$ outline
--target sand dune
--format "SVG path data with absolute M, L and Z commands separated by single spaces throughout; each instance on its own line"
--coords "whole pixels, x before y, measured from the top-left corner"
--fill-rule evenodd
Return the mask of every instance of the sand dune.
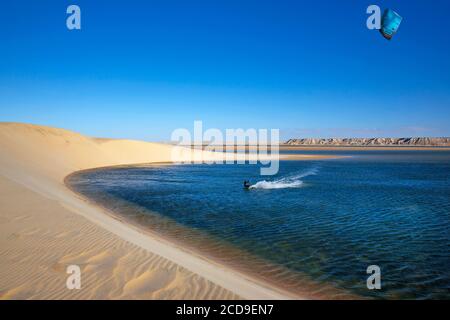
M 177 298 L 190 298 L 194 299 L 211 298 L 234 299 L 236 295 L 160 256 L 124 240 L 112 233 L 67 209 L 56 201 L 43 197 L 20 185 L 0 177 L 0 299 L 95 299 L 146 298 L 154 299 Z M 73 264 L 80 265 L 82 275 L 81 290 L 68 290 L 65 283 L 67 278 L 66 267 Z
M 118 299 L 122 298 L 141 299 L 178 299 L 289 298 L 293 296 L 265 285 L 238 273 L 191 254 L 165 240 L 150 236 L 106 214 L 102 209 L 89 204 L 65 187 L 64 178 L 73 171 L 105 166 L 170 161 L 173 147 L 161 144 L 127 140 L 99 139 L 91 138 L 66 130 L 26 124 L 0 123 L 0 299 Z M 68 290 L 66 286 L 66 267 L 72 264 L 79 265 L 82 271 L 82 290 Z M 196 156 L 211 158 L 224 157 L 195 150 Z

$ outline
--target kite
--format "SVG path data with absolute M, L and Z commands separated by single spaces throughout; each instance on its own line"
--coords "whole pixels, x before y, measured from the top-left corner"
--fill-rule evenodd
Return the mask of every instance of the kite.
M 397 32 L 401 22 L 403 18 L 398 14 L 394 11 L 390 9 L 386 9 L 383 14 L 381 22 L 381 26 L 380 31 L 381 33 L 386 39 L 391 40 L 395 33 Z

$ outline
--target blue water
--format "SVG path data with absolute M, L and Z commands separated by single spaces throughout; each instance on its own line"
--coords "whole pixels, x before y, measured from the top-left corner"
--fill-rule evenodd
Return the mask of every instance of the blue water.
M 290 283 L 295 290 L 294 279 L 301 279 L 300 284 L 310 286 L 324 297 L 338 297 L 342 292 L 364 297 L 388 299 L 450 299 L 450 151 L 327 151 L 326 154 L 350 155 L 350 158 L 315 161 L 281 161 L 278 175 L 269 178 L 259 176 L 259 167 L 255 165 L 195 165 L 122 167 L 83 172 L 70 177 L 69 184 L 77 191 L 117 212 L 137 217 L 146 216 L 157 216 L 159 220 L 149 220 L 148 226 L 167 232 L 175 226 L 196 232 L 171 232 L 179 239 L 229 257 L 237 264 L 259 260 L 254 271 L 277 281 Z M 378 265 L 381 269 L 382 290 L 368 290 L 366 286 L 368 265 Z M 251 190 L 243 190 L 242 183 L 245 178 L 253 183 Z M 239 259 L 240 253 L 253 257 L 248 259 Z M 206 243 L 215 243 L 207 248 Z

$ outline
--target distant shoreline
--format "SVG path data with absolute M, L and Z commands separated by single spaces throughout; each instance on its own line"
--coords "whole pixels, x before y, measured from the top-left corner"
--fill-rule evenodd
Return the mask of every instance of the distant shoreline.
M 374 150 L 393 151 L 397 151 L 401 150 L 406 151 L 421 151 L 419 150 L 428 151 L 450 151 L 450 146 L 411 146 L 407 145 L 403 146 L 367 146 L 362 146 L 340 145 L 288 145 L 284 144 L 279 146 L 280 150 L 334 150 Z
M 314 150 L 332 151 L 339 150 L 362 150 L 360 151 L 369 150 L 398 151 L 400 150 L 407 151 L 450 151 L 450 146 L 429 146 L 399 145 L 389 145 L 385 146 L 381 145 L 314 145 L 300 145 L 284 144 L 280 144 L 278 147 L 279 150 L 305 150 L 303 151 Z M 226 146 L 222 146 L 223 150 L 225 151 L 240 150 L 258 150 L 258 146 L 252 145 L 242 146 L 232 146 L 227 150 L 226 150 Z M 205 144 L 201 148 L 198 146 L 184 146 L 186 147 L 190 147 L 194 149 L 205 149 L 205 147 L 214 148 L 220 148 L 220 146 L 210 146 Z M 270 152 L 271 148 L 272 147 L 268 146 L 266 151 Z
M 290 139 L 284 143 L 284 145 L 301 146 L 320 146 L 343 147 L 450 147 L 450 137 L 414 137 L 392 138 L 384 138 L 374 137 L 372 138 L 310 138 Z

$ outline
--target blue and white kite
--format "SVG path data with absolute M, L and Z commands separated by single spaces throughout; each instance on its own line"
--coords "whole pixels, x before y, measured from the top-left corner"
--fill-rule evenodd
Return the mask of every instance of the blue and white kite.
M 380 31 L 381 33 L 386 39 L 391 40 L 394 35 L 398 30 L 398 29 L 403 18 L 394 11 L 390 9 L 386 9 L 382 17 L 381 22 L 381 27 Z

